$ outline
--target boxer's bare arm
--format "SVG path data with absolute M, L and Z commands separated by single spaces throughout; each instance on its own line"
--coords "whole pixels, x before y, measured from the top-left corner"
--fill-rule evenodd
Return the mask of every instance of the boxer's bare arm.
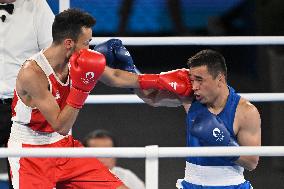
M 35 107 L 39 109 L 39 110 L 50 124 L 54 130 L 63 135 L 69 134 L 68 133 L 75 121 L 78 114 L 79 110 L 67 105 L 62 111 L 60 109 L 54 97 L 48 89 L 48 81 L 43 71 L 37 66 L 35 62 L 26 62 L 20 71 L 17 78 L 16 87 L 17 92 L 19 96 L 26 105 L 31 107 Z
M 106 66 L 104 71 L 102 75 L 99 80 L 105 84 L 109 86 L 115 87 L 126 88 L 138 88 L 139 86 L 138 79 L 138 75 L 125 71 L 117 69 L 109 68 L 111 67 Z
M 238 126 L 237 129 L 236 133 L 239 145 L 242 146 L 260 146 L 261 144 L 261 120 L 260 115 L 256 107 L 247 101 L 248 100 L 241 99 L 236 112 L 235 121 L 236 121 Z M 252 170 L 256 168 L 257 164 L 258 164 L 259 156 L 241 156 L 237 161 L 238 165 L 239 164 L 248 170 Z
M 158 107 L 162 106 L 165 107 L 176 107 L 188 105 L 190 106 L 192 99 L 192 97 L 189 97 L 179 96 L 176 94 L 168 91 L 162 90 L 142 90 L 136 89 L 135 92 L 139 98 L 140 98 L 146 103 L 151 106 Z

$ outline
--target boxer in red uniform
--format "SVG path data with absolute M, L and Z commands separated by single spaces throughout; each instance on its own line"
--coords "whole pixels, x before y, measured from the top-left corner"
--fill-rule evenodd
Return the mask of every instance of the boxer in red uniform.
M 53 24 L 53 42 L 50 47 L 36 54 L 26 61 L 18 74 L 15 93 L 15 98 L 12 104 L 13 114 L 13 125 L 8 144 L 8 148 L 38 147 L 83 147 L 80 143 L 68 134 L 73 124 L 89 93 L 94 87 L 97 81 L 104 71 L 106 62 L 104 55 L 88 49 L 92 33 L 91 27 L 95 24 L 95 20 L 89 15 L 83 12 L 76 10 L 70 9 L 57 15 Z M 101 189 L 114 188 L 124 189 L 126 188 L 119 179 L 115 176 L 95 158 L 9 158 L 11 169 L 13 185 L 15 189 L 42 188 L 51 189 L 55 187 L 58 189 L 63 188 L 97 188 Z M 70 57 L 70 71 L 67 63 Z
M 92 38 L 92 27 L 95 23 L 94 18 L 88 14 L 79 10 L 73 9 L 69 9 L 56 15 L 52 28 L 53 42 L 50 47 L 36 54 L 27 60 L 20 70 L 17 78 L 12 107 L 12 118 L 13 124 L 8 144 L 8 148 L 43 147 L 82 147 L 82 144 L 73 138 L 69 133 L 88 95 L 98 81 L 99 80 L 111 86 L 129 88 L 152 88 L 162 90 L 169 90 L 184 96 L 188 91 L 185 87 L 189 81 L 188 75 L 180 71 L 159 75 L 138 75 L 117 69 L 113 69 L 107 66 L 105 56 L 98 52 L 89 50 L 89 43 Z M 9 158 L 14 189 L 40 189 L 65 188 L 126 189 L 127 187 L 101 163 L 96 158 L 29 158 L 22 157 L 18 158 Z M 106 46 L 111 51 L 113 50 L 112 46 Z

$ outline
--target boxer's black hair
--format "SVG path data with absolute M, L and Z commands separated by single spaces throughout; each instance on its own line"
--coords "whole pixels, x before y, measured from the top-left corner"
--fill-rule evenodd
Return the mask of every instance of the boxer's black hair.
M 90 28 L 94 26 L 96 22 L 95 18 L 94 18 L 89 14 L 86 12 L 82 11 L 78 9 L 71 8 L 71 9 L 64 10 L 64 11 L 55 16 L 55 18 L 52 27 L 52 31 L 53 43 L 57 44 L 61 43 L 64 39 L 69 38 L 70 38 L 76 42 L 78 39 L 83 27 Z
M 218 75 L 218 74 L 222 73 L 224 74 L 226 79 L 227 79 L 227 68 L 224 56 L 220 53 L 216 51 L 209 49 L 204 50 L 200 51 L 193 56 L 189 58 L 187 64 L 189 68 L 202 66 L 206 66 L 208 70 L 208 71 L 215 79 Z

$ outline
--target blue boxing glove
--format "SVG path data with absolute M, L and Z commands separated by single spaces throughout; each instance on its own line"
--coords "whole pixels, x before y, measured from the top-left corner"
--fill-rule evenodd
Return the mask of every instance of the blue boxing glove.
M 118 39 L 111 39 L 109 40 L 99 44 L 94 47 L 94 50 L 101 53 L 105 56 L 106 60 L 107 67 L 108 66 L 112 68 L 117 68 L 115 61 L 116 61 L 115 52 L 115 48 L 122 46 L 122 41 Z
M 138 74 L 142 73 L 135 67 L 133 60 L 128 50 L 122 45 L 120 46 L 119 46 L 114 49 L 116 58 L 119 62 L 118 64 L 118 68 L 126 71 Z
M 232 137 L 231 136 L 223 121 L 215 115 L 209 112 L 203 112 L 199 114 L 198 114 L 194 121 L 189 129 L 189 131 L 191 134 L 199 139 L 201 144 L 205 146 L 239 146 L 236 140 Z M 226 159 L 232 162 L 236 161 L 239 157 L 223 157 Z
M 134 73 L 140 74 L 140 72 L 136 67 L 133 62 L 133 60 L 129 52 L 123 45 L 121 40 L 117 39 L 111 39 L 109 40 L 99 44 L 94 47 L 94 50 L 104 54 L 108 66 L 115 69 L 119 69 Z

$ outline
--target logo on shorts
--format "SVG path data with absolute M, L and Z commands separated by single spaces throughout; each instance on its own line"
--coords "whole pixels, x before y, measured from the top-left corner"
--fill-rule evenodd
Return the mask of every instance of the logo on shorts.
M 214 128 L 212 132 L 213 135 L 216 139 L 216 141 L 223 141 L 224 137 L 223 133 L 224 134 L 219 128 Z
M 89 84 L 89 83 L 94 81 L 95 79 L 94 80 L 95 73 L 93 72 L 88 72 L 85 74 L 85 78 L 81 78 L 81 80 L 82 80 L 84 84 Z

